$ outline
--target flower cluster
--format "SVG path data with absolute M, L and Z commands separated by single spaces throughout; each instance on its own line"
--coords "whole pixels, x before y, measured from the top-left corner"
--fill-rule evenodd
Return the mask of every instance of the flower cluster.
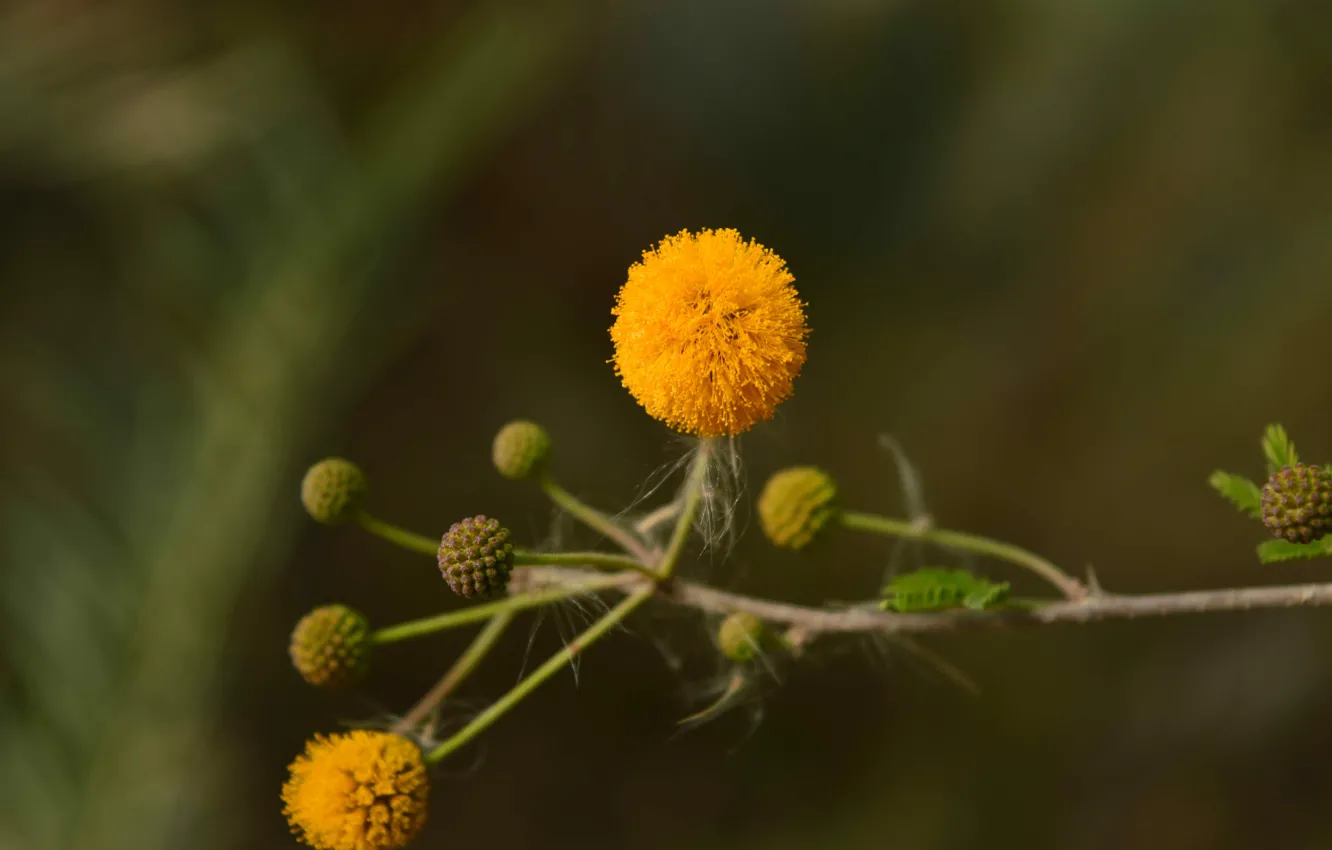
M 293 763 L 281 796 L 294 833 L 317 850 L 397 850 L 419 833 L 426 819 L 428 768 L 456 751 L 650 599 L 686 604 L 673 575 L 696 531 L 703 537 L 721 503 L 719 481 L 739 472 L 732 440 L 720 451 L 717 438 L 732 438 L 773 415 L 805 362 L 808 330 L 792 276 L 779 256 L 730 229 L 667 236 L 631 268 L 613 309 L 614 372 L 647 413 L 697 440 L 680 491 L 668 503 L 637 519 L 597 511 L 557 484 L 551 471 L 551 438 L 542 426 L 522 419 L 501 427 L 490 446 L 494 468 L 507 479 L 534 483 L 560 508 L 624 552 L 539 552 L 517 547 L 499 520 L 479 514 L 454 522 L 440 538 L 421 536 L 378 519 L 366 509 L 366 476 L 350 461 L 334 458 L 316 464 L 302 482 L 302 500 L 313 519 L 331 526 L 351 521 L 366 531 L 435 559 L 445 583 L 460 598 L 487 602 L 372 631 L 367 618 L 347 605 L 324 605 L 307 614 L 291 633 L 291 662 L 308 683 L 330 687 L 355 685 L 365 673 L 372 648 L 483 620 L 487 622 L 470 646 L 432 689 L 387 732 L 361 730 L 314 739 Z M 412 740 L 434 740 L 433 714 L 496 642 L 516 613 L 600 590 L 624 597 L 483 712 L 425 753 Z M 833 524 L 924 540 L 933 532 L 925 526 L 842 510 L 833 478 L 815 466 L 796 466 L 774 473 L 757 500 L 760 527 L 771 542 L 786 549 L 803 550 Z M 795 658 L 820 627 L 779 631 L 766 619 L 780 604 L 737 605 L 733 594 L 723 594 L 712 638 L 717 652 L 726 662 L 725 686 L 713 704 L 681 722 L 698 723 L 747 700 L 780 657 Z M 901 577 L 882 591 L 879 606 L 905 617 L 919 611 L 986 610 L 1006 605 L 1008 585 L 971 577 L 969 573 L 935 569 Z M 941 531 L 939 541 L 980 554 L 1002 554 L 1069 589 L 1078 583 L 1035 555 L 981 538 Z M 1282 506 L 1299 508 L 1304 490 L 1282 496 Z M 656 531 L 665 522 L 674 526 L 668 536 Z
M 779 256 L 730 229 L 668 236 L 633 265 L 616 301 L 612 329 L 615 373 L 647 413 L 697 440 L 680 491 L 667 503 L 639 517 L 599 512 L 556 484 L 550 468 L 551 439 L 543 427 L 525 420 L 506 424 L 491 443 L 491 459 L 501 476 L 541 487 L 554 504 L 623 552 L 549 552 L 518 548 L 498 520 L 480 514 L 454 522 L 440 538 L 418 535 L 378 519 L 366 510 L 366 478 L 357 465 L 334 457 L 312 466 L 302 482 L 301 498 L 312 519 L 331 526 L 349 522 L 415 552 L 433 557 L 447 586 L 461 598 L 487 602 L 372 631 L 366 616 L 343 604 L 319 606 L 296 624 L 289 649 L 293 666 L 309 684 L 328 687 L 354 686 L 365 674 L 372 648 L 471 623 L 485 622 L 472 643 L 432 689 L 387 732 L 364 730 L 314 738 L 291 764 L 281 793 L 294 834 L 317 850 L 399 850 L 421 831 L 427 817 L 428 769 L 464 746 L 650 599 L 705 611 L 726 676 L 714 703 L 680 722 L 694 726 L 751 699 L 777 662 L 802 657 L 813 639 L 845 634 L 925 633 L 969 624 L 1087 622 L 1108 617 L 1332 603 L 1332 585 L 1130 596 L 1104 593 L 1091 579 L 1085 584 L 1041 556 L 1005 542 L 938 527 L 915 499 L 909 520 L 858 512 L 842 505 L 834 478 L 816 466 L 793 466 L 771 475 L 757 500 L 759 526 L 772 544 L 788 550 L 804 550 L 834 527 L 890 537 L 940 556 L 929 565 L 889 576 L 873 602 L 812 608 L 721 591 L 674 577 L 694 533 L 705 538 L 725 473 L 739 471 L 733 440 L 722 463 L 716 445 L 773 416 L 805 362 L 808 327 L 788 269 Z M 1284 428 L 1273 425 L 1262 438 L 1270 476 L 1264 485 L 1218 470 L 1211 484 L 1243 513 L 1263 523 L 1273 536 L 1257 548 L 1263 563 L 1332 554 L 1332 467 L 1302 464 Z M 438 709 L 496 643 L 517 613 L 599 592 L 620 595 L 585 630 L 447 738 L 436 742 Z M 1029 571 L 1059 591 L 1061 600 L 1010 598 L 1010 582 L 986 578 L 948 562 L 961 555 L 998 559 Z M 915 471 L 898 455 L 903 491 L 916 493 Z M 414 741 L 436 741 L 426 753 Z
M 704 230 L 667 237 L 631 268 L 613 309 L 614 372 L 648 413 L 682 432 L 705 438 L 736 435 L 772 416 L 777 405 L 791 395 L 793 382 L 805 360 L 806 319 L 785 263 L 772 252 L 732 230 Z M 426 818 L 427 766 L 467 739 L 467 730 L 425 757 L 413 742 L 396 734 L 366 731 L 315 738 L 290 766 L 290 777 L 283 789 L 284 810 L 297 836 L 318 850 L 384 850 L 401 847 L 419 832 Z M 413 550 L 435 554 L 443 578 L 455 593 L 467 599 L 505 596 L 519 553 L 498 521 L 479 514 L 454 523 L 437 543 L 377 519 L 365 510 L 366 479 L 358 465 L 331 457 L 312 466 L 301 484 L 301 499 L 312 519 L 330 526 L 354 521 L 366 530 Z M 373 632 L 365 616 L 345 605 L 325 605 L 304 616 L 293 631 L 289 649 L 293 665 L 310 684 L 329 687 L 353 686 L 365 675 L 372 646 L 423 634 L 451 621 L 450 615 Z M 622 545 L 635 559 L 591 553 L 584 557 L 600 564 L 633 569 L 659 580 L 669 577 L 686 535 L 678 532 L 670 550 L 657 559 L 636 536 L 559 488 L 547 475 L 551 439 L 539 424 L 519 420 L 503 427 L 492 443 L 492 460 L 499 473 L 510 480 L 536 479 L 558 505 Z M 738 663 L 757 655 L 764 625 L 750 614 L 735 614 L 722 622 L 718 650 Z M 823 518 L 818 494 L 806 494 L 801 506 L 783 515 L 793 537 L 810 537 Z M 648 596 L 634 594 L 583 636 L 592 641 Z M 687 498 L 677 528 L 687 532 L 699 503 Z M 505 620 L 496 618 L 480 638 L 483 653 L 492 630 L 502 631 Z M 703 467 L 688 485 L 698 497 L 707 476 Z M 554 555 L 547 563 L 570 563 L 567 556 Z M 547 676 L 554 666 L 548 664 L 532 676 Z M 541 563 L 541 557 L 528 553 L 529 563 Z M 713 455 L 699 451 L 701 463 Z

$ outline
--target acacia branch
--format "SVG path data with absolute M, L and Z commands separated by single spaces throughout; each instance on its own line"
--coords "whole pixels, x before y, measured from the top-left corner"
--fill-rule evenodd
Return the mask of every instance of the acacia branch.
M 1076 601 L 1055 601 L 1027 610 L 956 611 L 906 614 L 880 611 L 867 606 L 838 609 L 809 607 L 729 592 L 696 582 L 676 580 L 660 587 L 658 597 L 679 605 L 710 613 L 748 612 L 770 623 L 783 624 L 811 634 L 832 633 L 920 634 L 975 629 L 1090 622 L 1182 614 L 1267 609 L 1332 606 L 1332 583 L 1236 588 L 1170 593 L 1131 595 L 1097 593 Z M 528 589 L 587 582 L 587 571 L 567 568 L 531 567 L 522 569 L 521 585 Z M 609 589 L 626 593 L 650 583 L 636 576 L 627 577 L 624 583 Z

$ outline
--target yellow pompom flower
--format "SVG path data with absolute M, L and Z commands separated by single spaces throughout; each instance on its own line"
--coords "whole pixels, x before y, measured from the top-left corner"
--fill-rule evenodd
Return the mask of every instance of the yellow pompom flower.
M 753 241 L 745 242 L 734 229 L 705 229 L 694 235 L 687 230 L 664 239 L 631 268 L 612 312 L 617 317 L 611 329 L 615 369 L 628 391 L 650 414 L 676 430 L 702 437 L 734 436 L 771 417 L 777 405 L 792 395 L 792 383 L 805 361 L 808 330 L 790 272 L 779 256 Z
M 405 846 L 420 830 L 426 819 L 428 779 L 419 747 L 401 736 L 379 731 L 359 730 L 348 733 L 317 737 L 307 743 L 306 752 L 290 764 L 290 777 L 283 787 L 284 812 L 294 831 L 303 841 L 318 850 L 396 850 Z

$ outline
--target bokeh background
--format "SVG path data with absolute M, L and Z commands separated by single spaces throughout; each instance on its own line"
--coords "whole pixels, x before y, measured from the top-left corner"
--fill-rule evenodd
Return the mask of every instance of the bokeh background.
M 0 14 L 0 848 L 292 848 L 276 793 L 308 734 L 392 718 L 425 690 L 469 639 L 450 633 L 384 651 L 360 692 L 334 697 L 303 687 L 284 655 L 290 625 L 316 603 L 348 601 L 382 624 L 456 607 L 430 562 L 350 530 L 315 527 L 295 498 L 304 467 L 329 453 L 354 458 L 369 472 L 375 512 L 432 535 L 463 514 L 497 513 L 526 541 L 594 542 L 559 524 L 536 491 L 501 481 L 488 464 L 489 437 L 512 416 L 541 420 L 554 436 L 560 480 L 595 504 L 623 508 L 684 446 L 634 405 L 608 367 L 610 306 L 627 267 L 656 239 L 685 227 L 734 226 L 779 252 L 794 271 L 813 326 L 809 363 L 778 419 L 745 436 L 744 534 L 729 557 L 705 556 L 688 569 L 728 587 L 813 603 L 872 595 L 892 547 L 844 534 L 808 557 L 775 552 L 758 535 L 747 506 L 770 471 L 799 461 L 829 468 L 855 507 L 900 511 L 898 477 L 876 437 L 894 434 L 921 471 L 929 507 L 941 523 L 1013 540 L 1126 592 L 1319 579 L 1328 564 L 1258 566 L 1258 532 L 1206 488 L 1214 466 L 1260 476 L 1257 436 L 1267 421 L 1284 421 L 1307 456 L 1332 459 L 1327 341 L 1332 304 L 1332 6 L 1318 0 L 921 0 L 719 0 L 582 3 L 17 0 Z M 425 848 L 1318 848 L 1332 846 L 1332 611 L 1275 612 L 952 636 L 929 643 L 981 686 L 974 696 L 910 655 L 853 642 L 829 645 L 743 708 L 685 736 L 675 726 L 717 681 L 705 620 L 655 610 L 544 689 L 438 774 Z M 527 651 L 544 658 L 572 625 L 567 612 L 518 626 L 445 715 L 455 723 L 513 684 Z

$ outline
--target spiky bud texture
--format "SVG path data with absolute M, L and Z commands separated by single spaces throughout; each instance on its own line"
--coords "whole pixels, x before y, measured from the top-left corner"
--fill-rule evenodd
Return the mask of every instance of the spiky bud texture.
M 442 574 L 454 592 L 467 598 L 488 596 L 503 593 L 507 585 L 514 560 L 514 546 L 508 542 L 509 531 L 493 518 L 478 515 L 455 522 L 443 537 L 439 548 L 438 561 Z
M 345 687 L 359 681 L 368 670 L 371 648 L 369 620 L 359 612 L 344 605 L 334 604 L 314 609 L 300 620 L 293 631 L 289 650 L 293 664 L 304 679 L 312 685 L 323 687 Z
M 1298 464 L 1284 467 L 1270 477 L 1262 489 L 1262 519 L 1265 526 L 1275 535 L 1296 543 L 1307 543 L 1320 539 L 1332 529 L 1332 474 L 1317 466 Z
M 310 516 L 319 522 L 328 525 L 340 524 L 353 517 L 362 505 L 367 488 L 366 479 L 362 471 L 356 464 L 341 458 L 328 458 L 313 465 L 307 472 L 302 482 L 301 495 L 302 502 Z
M 551 444 L 547 432 L 539 424 L 521 420 L 508 423 L 497 434 L 492 445 L 492 459 L 497 469 L 504 477 L 515 480 L 523 479 L 540 472 L 549 454 Z
M 719 628 L 718 635 L 718 645 L 724 655 L 730 660 L 741 663 L 750 661 L 758 654 L 764 630 L 762 620 L 747 612 L 733 612 L 724 619 Z
M 778 546 L 797 550 L 809 544 L 835 513 L 836 484 L 826 473 L 815 467 L 804 466 L 785 469 L 776 473 L 769 479 L 760 495 L 757 505 L 760 523 L 765 535 Z

